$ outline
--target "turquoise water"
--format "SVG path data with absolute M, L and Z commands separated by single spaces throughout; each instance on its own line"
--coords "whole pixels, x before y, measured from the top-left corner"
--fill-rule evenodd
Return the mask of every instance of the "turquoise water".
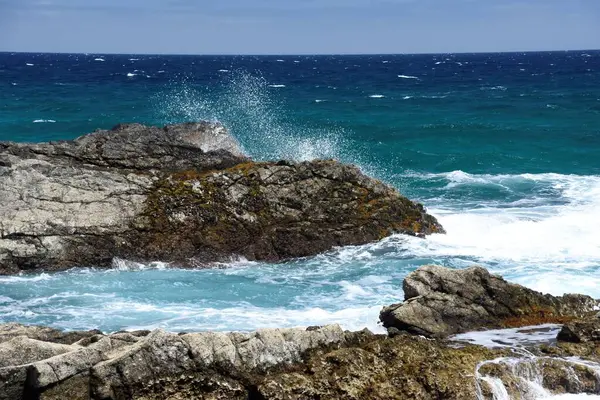
M 121 122 L 167 123 L 203 119 L 220 119 L 239 140 L 248 154 L 258 159 L 290 159 L 336 158 L 359 165 L 363 170 L 397 187 L 402 193 L 425 204 L 447 229 L 448 235 L 435 235 L 426 240 L 397 235 L 375 244 L 339 249 L 313 258 L 274 265 L 237 261 L 218 269 L 192 271 L 165 269 L 163 265 L 133 266 L 117 262 L 118 270 L 98 271 L 89 266 L 63 273 L 0 278 L 0 322 L 40 323 L 67 329 L 99 328 L 105 330 L 162 327 L 172 330 L 246 330 L 268 326 L 301 326 L 338 322 L 350 329 L 375 328 L 381 306 L 402 300 L 401 279 L 420 265 L 435 263 L 458 268 L 479 264 L 527 286 L 549 293 L 581 292 L 600 297 L 600 163 L 600 51 L 548 53 L 367 56 L 227 57 L 0 54 L 0 140 L 31 141 L 67 139 Z

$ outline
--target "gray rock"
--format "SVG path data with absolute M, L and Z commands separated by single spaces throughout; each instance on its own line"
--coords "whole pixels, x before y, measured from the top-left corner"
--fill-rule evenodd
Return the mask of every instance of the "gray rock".
M 523 326 L 547 323 L 561 323 L 574 316 L 582 316 L 592 311 L 598 306 L 598 302 L 590 297 L 579 295 L 568 295 L 557 297 L 540 293 L 516 284 L 512 284 L 480 267 L 474 267 L 463 270 L 455 270 L 438 266 L 426 266 L 418 269 L 407 276 L 404 281 L 405 302 L 383 308 L 380 318 L 386 328 L 392 328 L 430 337 L 445 337 L 450 335 L 479 329 Z
M 345 343 L 346 333 L 338 326 L 325 326 L 313 330 L 295 329 L 266 329 L 251 333 L 221 333 L 215 332 L 176 334 L 158 330 L 142 337 L 123 332 L 107 335 L 97 335 L 85 338 L 73 345 L 61 345 L 20 336 L 0 343 L 0 400 L 19 400 L 25 398 L 60 399 L 61 393 L 70 393 L 70 398 L 117 399 L 128 399 L 139 393 L 163 391 L 170 385 L 176 388 L 199 385 L 198 393 L 210 392 L 223 398 L 247 395 L 247 388 L 237 380 L 232 378 L 268 370 L 273 367 L 298 363 L 307 351 Z M 28 329 L 31 336 L 39 336 L 39 329 Z M 228 371 L 224 375 L 216 371 Z
M 277 261 L 295 257 L 311 256 L 336 246 L 364 244 L 397 232 L 420 236 L 443 232 L 443 227 L 419 204 L 413 203 L 388 186 L 361 173 L 358 168 L 333 161 L 258 163 L 248 162 L 234 138 L 218 123 L 197 123 L 154 128 L 136 124 L 116 126 L 112 131 L 100 131 L 69 141 L 36 144 L 0 143 L 0 274 L 11 274 L 31 270 L 58 270 L 81 266 L 110 267 L 114 259 L 122 259 L 123 265 L 161 261 L 185 267 L 199 267 L 241 256 L 254 260 Z
M 58 344 L 31 339 L 25 336 L 19 336 L 7 341 L 0 343 L 0 367 L 16 366 L 50 358 L 65 353 L 70 352 L 75 350 L 75 346 Z
M 0 344 L 18 337 L 26 337 L 28 338 L 46 342 L 62 344 L 74 344 L 75 342 L 101 334 L 100 330 L 65 332 L 51 328 L 42 326 L 28 325 L 24 325 L 16 323 L 9 323 L 5 324 L 0 324 Z
M 120 125 L 109 131 L 100 131 L 69 141 L 36 144 L 0 143 L 0 273 L 12 273 L 32 269 L 61 269 L 84 265 L 109 266 L 114 255 L 109 252 L 121 243 L 119 236 L 130 229 L 129 221 L 142 211 L 147 194 L 160 172 L 194 169 L 200 171 L 226 168 L 247 160 L 237 143 L 220 124 L 201 123 L 169 126 L 162 129 L 140 125 Z

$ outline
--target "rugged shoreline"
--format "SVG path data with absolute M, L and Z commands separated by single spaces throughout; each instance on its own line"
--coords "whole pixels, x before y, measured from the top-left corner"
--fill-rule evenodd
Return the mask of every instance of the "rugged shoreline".
M 331 160 L 306 162 L 254 162 L 244 155 L 237 142 L 219 123 L 202 122 L 156 128 L 139 125 L 120 125 L 109 131 L 98 131 L 71 141 L 34 144 L 0 143 L 0 274 L 14 274 L 24 271 L 63 270 L 79 266 L 109 267 L 114 257 L 138 262 L 162 261 L 182 267 L 198 267 L 239 256 L 252 260 L 276 261 L 314 255 L 338 246 L 362 244 L 378 240 L 393 233 L 402 233 L 419 236 L 444 232 L 443 227 L 422 206 L 403 197 L 394 189 L 363 174 L 358 168 Z
M 405 302 L 385 307 L 379 316 L 389 335 L 376 335 L 368 331 L 348 332 L 335 325 L 308 328 L 264 329 L 249 333 L 137 331 L 106 334 L 99 331 L 63 332 L 51 328 L 10 324 L 0 325 L 0 400 L 222 399 L 282 400 L 287 399 L 496 399 L 500 395 L 518 399 L 531 398 L 532 389 L 553 393 L 600 393 L 600 301 L 581 295 L 549 296 L 508 282 L 479 267 L 457 270 L 425 265 L 407 276 L 403 283 Z M 0 143 L 0 274 L 62 270 L 78 266 L 109 267 L 115 258 L 139 262 L 164 261 L 182 267 L 200 267 L 235 256 L 274 262 L 317 254 L 337 246 L 366 244 L 397 232 L 422 237 L 445 230 L 420 204 L 412 202 L 388 186 L 361 173 L 358 168 L 330 160 L 306 162 L 254 162 L 244 155 L 236 141 L 219 124 L 199 123 L 154 128 L 141 125 L 124 125 L 80 137 L 73 141 L 37 144 Z M 531 326 L 551 323 L 563 326 L 555 340 L 528 344 L 517 351 L 498 339 L 494 349 L 452 339 L 455 334 L 516 326 L 524 336 L 539 329 Z
M 576 296 L 580 301 L 573 303 L 569 297 L 552 297 L 504 281 L 477 268 L 458 271 L 429 266 L 420 268 L 406 278 L 405 287 L 428 279 L 427 290 L 423 285 L 417 299 L 446 297 L 457 284 L 463 293 L 487 292 L 491 298 L 462 296 L 464 317 L 473 323 L 461 330 L 482 330 L 498 324 L 488 316 L 502 317 L 505 296 L 512 296 L 516 289 L 526 294 L 515 300 L 515 312 L 521 313 L 521 326 L 540 316 L 538 306 L 542 300 L 559 310 L 564 325 L 555 341 L 530 344 L 518 352 L 499 340 L 497 348 L 488 348 L 438 335 L 436 339 L 424 338 L 408 324 L 389 326 L 389 335 L 375 335 L 368 331 L 348 332 L 335 325 L 302 329 L 265 329 L 249 333 L 168 333 L 162 330 L 113 333 L 106 335 L 98 331 L 80 332 L 62 332 L 49 328 L 11 324 L 0 325 L 0 399 L 103 399 L 352 399 L 491 399 L 498 394 L 498 381 L 512 399 L 527 398 L 532 373 L 548 393 L 579 393 L 600 394 L 600 318 L 596 315 L 599 301 L 585 296 Z M 399 320 L 414 311 L 415 293 L 408 292 L 407 301 L 391 308 Z M 444 322 L 456 318 L 455 307 L 428 302 L 431 310 L 435 310 Z M 478 307 L 496 302 L 497 307 L 488 307 L 487 317 L 477 322 L 466 314 L 478 314 Z M 440 322 L 421 319 L 421 329 L 433 332 Z M 544 322 L 555 321 L 556 314 L 545 314 Z M 523 335 L 536 331 L 534 326 L 521 329 Z M 495 281 L 495 291 L 489 291 L 489 280 Z M 384 323 L 390 307 L 381 312 Z M 473 280 L 471 274 L 479 274 L 483 279 Z

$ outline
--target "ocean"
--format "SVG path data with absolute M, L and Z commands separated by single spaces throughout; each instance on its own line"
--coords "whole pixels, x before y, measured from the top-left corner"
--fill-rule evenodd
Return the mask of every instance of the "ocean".
M 340 323 L 344 328 L 383 331 L 377 322 L 380 307 L 403 300 L 402 279 L 418 266 L 434 263 L 456 268 L 481 265 L 513 281 L 553 295 L 574 292 L 600 297 L 600 51 L 533 53 L 339 56 L 169 56 L 78 54 L 0 54 L 0 140 L 41 141 L 68 139 L 122 122 L 160 124 L 207 119 L 221 121 L 240 142 L 247 153 L 257 160 L 334 158 L 360 166 L 367 173 L 385 181 L 410 198 L 422 202 L 449 232 L 445 235 L 434 235 L 425 240 L 399 235 L 364 246 L 340 248 L 318 256 L 276 264 L 255 263 L 240 259 L 219 268 L 199 270 L 168 268 L 161 263 L 126 267 L 117 261 L 115 270 L 98 270 L 91 265 L 60 273 L 0 277 L 0 322 L 40 324 L 68 330 L 97 328 L 106 331 L 161 328 L 173 331 L 234 330 Z

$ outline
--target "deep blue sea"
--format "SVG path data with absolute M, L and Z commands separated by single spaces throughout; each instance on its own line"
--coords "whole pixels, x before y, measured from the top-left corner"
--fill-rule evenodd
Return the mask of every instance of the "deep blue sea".
M 479 264 L 529 287 L 554 294 L 577 292 L 600 297 L 600 51 L 575 51 L 535 53 L 343 56 L 186 56 L 13 54 L 0 52 L 0 140 L 37 141 L 68 139 L 122 122 L 159 124 L 206 119 L 222 121 L 255 160 L 334 158 L 359 165 L 365 172 L 386 181 L 411 198 L 423 202 L 449 232 L 423 240 L 399 235 L 374 244 L 337 249 L 316 257 L 274 265 L 239 261 L 218 269 L 192 271 L 151 266 L 100 271 L 88 265 L 64 273 L 0 277 L 0 322 L 40 323 L 66 329 L 98 328 L 106 331 L 161 327 L 170 330 L 248 330 L 261 327 L 304 326 L 338 322 L 348 329 L 376 329 L 380 306 L 403 300 L 402 278 L 420 265 L 435 263 L 457 268 Z

